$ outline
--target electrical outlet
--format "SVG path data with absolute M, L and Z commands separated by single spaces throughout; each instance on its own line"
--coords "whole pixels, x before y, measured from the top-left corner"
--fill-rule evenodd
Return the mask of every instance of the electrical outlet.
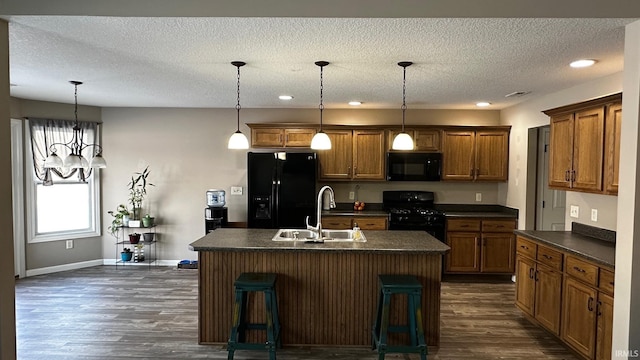
M 476 202 L 481 202 L 482 200 L 482 193 L 476 193 L 475 198 Z
M 231 195 L 242 195 L 243 193 L 243 188 L 239 186 L 231 186 Z
M 350 200 L 354 200 L 355 198 L 355 193 L 354 191 L 350 191 L 349 194 L 349 198 Z
M 73 240 L 66 240 L 66 249 L 72 249 L 74 245 L 73 242 Z
M 597 209 L 591 209 L 591 221 L 597 222 L 597 219 L 598 213 Z
M 579 206 L 571 205 L 570 208 L 570 217 L 575 218 L 579 218 Z

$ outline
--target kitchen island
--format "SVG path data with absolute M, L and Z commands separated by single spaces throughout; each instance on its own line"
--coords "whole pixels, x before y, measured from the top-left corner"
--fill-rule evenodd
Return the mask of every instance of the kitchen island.
M 222 228 L 214 231 L 190 244 L 190 249 L 198 252 L 199 266 L 199 343 L 204 344 L 226 343 L 231 326 L 233 298 L 233 281 L 243 272 L 273 272 L 278 274 L 276 289 L 279 305 L 283 345 L 370 345 L 372 323 L 378 296 L 378 274 L 413 274 L 423 285 L 422 310 L 426 341 L 429 346 L 439 346 L 440 332 L 440 296 L 442 257 L 450 248 L 424 231 L 364 231 L 367 242 L 334 242 L 316 243 L 272 241 L 277 229 L 232 229 Z M 404 323 L 406 319 L 406 299 L 398 296 L 397 309 L 392 312 L 391 323 Z M 262 297 L 257 295 L 257 301 L 250 301 L 250 321 L 260 321 L 264 317 Z M 255 341 L 261 339 L 262 333 L 249 334 L 249 340 Z

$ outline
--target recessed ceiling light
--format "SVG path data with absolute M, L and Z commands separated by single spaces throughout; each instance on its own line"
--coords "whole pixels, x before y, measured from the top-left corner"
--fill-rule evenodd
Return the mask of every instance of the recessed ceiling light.
M 477 105 L 475 106 L 482 107 L 486 107 L 492 104 L 488 102 L 479 102 L 475 104 Z
M 581 68 L 588 67 L 594 65 L 596 61 L 591 59 L 580 59 L 582 60 L 577 60 L 570 63 L 570 66 L 574 68 Z
M 359 106 L 363 103 L 359 101 L 350 101 L 348 104 L 352 106 Z
M 293 96 L 289 95 L 280 95 L 279 98 L 281 100 L 292 100 L 293 98 Z

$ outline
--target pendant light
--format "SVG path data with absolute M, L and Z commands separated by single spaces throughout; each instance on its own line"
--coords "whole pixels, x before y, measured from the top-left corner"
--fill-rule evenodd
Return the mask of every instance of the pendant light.
M 237 114 L 237 131 L 229 138 L 228 145 L 228 149 L 248 149 L 249 147 L 248 140 L 244 134 L 239 130 L 240 116 L 239 117 L 241 107 L 240 104 L 240 67 L 241 67 L 247 64 L 244 62 L 238 61 L 234 61 L 230 63 L 237 67 L 237 102 L 236 106 Z
M 311 149 L 318 150 L 327 150 L 331 149 L 331 141 L 327 134 L 323 132 L 322 127 L 323 111 L 324 107 L 323 102 L 323 67 L 328 65 L 330 63 L 326 61 L 318 61 L 314 64 L 320 67 L 320 103 L 319 107 L 320 111 L 320 127 L 319 132 L 316 133 L 312 139 L 311 144 Z
M 413 140 L 409 134 L 405 132 L 405 114 L 407 106 L 406 105 L 406 68 L 414 63 L 411 62 L 405 61 L 397 63 L 403 68 L 403 99 L 401 110 L 402 108 L 402 129 L 400 133 L 396 135 L 393 141 L 392 148 L 394 150 L 413 150 L 414 146 Z
M 78 117 L 77 87 L 83 83 L 79 81 L 69 81 L 70 84 L 74 85 L 74 102 L 75 106 L 74 110 L 75 120 L 72 139 L 67 143 L 54 143 L 50 145 L 51 154 L 45 159 L 44 168 L 59 168 L 64 167 L 73 169 L 96 168 L 106 168 L 106 162 L 102 156 L 102 147 L 96 143 L 90 144 L 85 143 L 83 139 L 83 131 L 79 124 Z M 56 154 L 58 145 L 68 148 L 69 155 L 63 160 Z M 81 152 L 90 146 L 94 149 L 92 158 L 90 163 Z M 84 181 L 84 175 L 80 174 L 81 180 Z

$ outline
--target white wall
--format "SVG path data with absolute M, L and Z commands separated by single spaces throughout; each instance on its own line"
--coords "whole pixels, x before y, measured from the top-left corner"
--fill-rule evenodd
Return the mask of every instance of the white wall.
M 520 229 L 524 229 L 526 213 L 526 185 L 528 181 L 535 181 L 535 178 L 527 179 L 527 133 L 529 128 L 549 125 L 549 118 L 541 111 L 604 96 L 622 91 L 622 73 L 617 73 L 585 84 L 550 94 L 541 96 L 501 111 L 501 123 L 505 125 L 511 125 L 509 182 L 499 185 L 499 200 L 501 204 L 520 209 L 518 225 Z M 569 191 L 566 196 L 568 213 L 571 204 L 580 206 L 580 219 L 567 218 L 566 227 L 570 229 L 571 221 L 574 221 L 612 230 L 616 229 L 617 196 L 613 196 L 582 193 Z M 590 211 L 593 207 L 598 209 L 598 222 L 590 222 Z

